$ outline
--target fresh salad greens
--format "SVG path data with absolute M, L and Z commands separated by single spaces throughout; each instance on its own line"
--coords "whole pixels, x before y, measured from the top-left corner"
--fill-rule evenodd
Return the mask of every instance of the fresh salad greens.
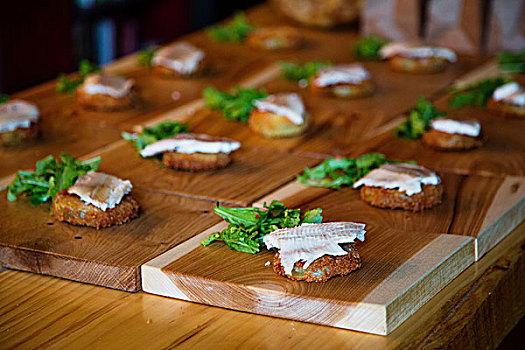
M 295 81 L 307 81 L 316 74 L 320 70 L 324 68 L 328 67 L 332 65 L 332 63 L 328 61 L 310 61 L 302 64 L 291 62 L 279 62 L 281 70 L 281 78 L 286 80 Z
M 147 146 L 158 141 L 175 135 L 181 133 L 188 133 L 188 123 L 183 123 L 171 121 L 165 121 L 163 122 L 151 127 L 143 127 L 142 132 L 138 134 L 131 134 L 126 132 L 122 132 L 121 136 L 128 141 L 139 151 L 143 149 Z
M 139 54 L 137 58 L 137 62 L 140 66 L 151 67 L 152 67 L 152 63 L 154 55 L 157 50 L 156 48 L 151 47 L 143 50 L 139 52 Z
M 15 178 L 8 187 L 7 197 L 9 201 L 13 201 L 22 196 L 27 197 L 31 197 L 30 202 L 34 205 L 52 201 L 55 197 L 62 189 L 70 187 L 74 184 L 78 177 L 97 170 L 101 160 L 99 156 L 85 161 L 79 161 L 63 151 L 60 156 L 59 161 L 50 155 L 38 161 L 34 172 L 28 171 L 19 171 Z
M 0 104 L 8 102 L 10 98 L 9 95 L 1 93 L 0 94 Z
M 229 223 L 228 227 L 220 232 L 213 233 L 210 237 L 200 242 L 204 247 L 215 241 L 222 241 L 234 250 L 254 254 L 259 252 L 264 245 L 263 241 L 263 237 L 278 229 L 295 227 L 305 223 L 322 223 L 321 209 L 315 209 L 308 211 L 301 217 L 301 209 L 289 209 L 285 205 L 278 201 L 274 201 L 268 206 L 264 203 L 264 210 L 257 208 L 228 208 L 221 206 L 215 207 L 215 213 Z
M 86 76 L 92 73 L 97 72 L 102 70 L 98 65 L 92 63 L 87 60 L 82 60 L 79 65 L 79 79 L 72 79 L 67 76 L 68 75 L 62 74 L 59 75 L 57 84 L 56 88 L 57 92 L 62 93 L 73 93 L 76 89 L 79 86 L 83 83 Z
M 369 153 L 357 158 L 335 158 L 327 159 L 317 166 L 313 168 L 305 168 L 304 172 L 296 177 L 303 184 L 314 187 L 322 187 L 338 189 L 342 186 L 351 186 L 361 178 L 372 170 L 377 168 L 384 164 L 389 162 L 383 154 L 375 153 Z
M 502 52 L 497 54 L 497 59 L 500 67 L 502 71 L 510 73 L 520 73 L 525 72 L 525 49 L 520 52 Z
M 208 29 L 208 33 L 212 39 L 222 42 L 242 42 L 246 39 L 247 35 L 255 29 L 254 25 L 248 22 L 243 12 L 238 12 L 230 22 L 224 25 L 217 25 L 213 26 Z
M 420 96 L 416 107 L 409 111 L 408 119 L 395 128 L 394 135 L 400 138 L 411 139 L 416 139 L 421 137 L 424 133 L 430 129 L 430 124 L 431 120 L 441 116 L 446 116 L 447 113 L 438 111 L 431 102 L 425 100 L 423 96 Z
M 217 110 L 220 110 L 227 119 L 232 120 L 236 120 L 247 123 L 250 113 L 254 107 L 253 101 L 264 98 L 268 96 L 266 92 L 256 89 L 244 89 L 236 86 L 233 94 L 226 92 L 222 92 L 210 86 L 209 86 L 203 90 L 203 95 L 207 107 Z
M 454 88 L 449 92 L 452 96 L 449 105 L 453 108 L 458 108 L 464 106 L 485 106 L 487 102 L 497 88 L 502 85 L 503 85 L 509 81 L 502 77 L 495 77 L 486 79 L 474 84 L 471 84 L 459 89 Z
M 381 59 L 379 53 L 381 49 L 384 45 L 388 43 L 388 40 L 379 37 L 375 35 L 368 35 L 358 40 L 351 48 L 352 53 L 355 58 L 366 60 L 376 60 Z

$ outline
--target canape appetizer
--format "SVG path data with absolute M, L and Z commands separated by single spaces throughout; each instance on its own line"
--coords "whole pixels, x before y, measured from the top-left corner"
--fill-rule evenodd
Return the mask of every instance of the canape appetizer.
M 231 139 L 222 137 L 215 137 L 202 134 L 182 133 L 158 141 L 148 145 L 139 152 L 142 157 L 150 157 L 161 154 L 163 163 L 167 167 L 174 169 L 190 171 L 200 171 L 216 169 L 225 167 L 231 162 L 230 153 L 240 148 L 240 143 Z
M 97 229 L 125 223 L 138 216 L 139 212 L 139 205 L 136 201 L 130 194 L 132 187 L 130 181 L 122 180 L 118 178 L 107 174 L 97 172 L 93 172 L 79 177 L 73 186 L 61 190 L 56 196 L 53 205 L 53 211 L 58 220 L 76 225 L 96 227 Z
M 15 146 L 36 139 L 39 133 L 39 110 L 35 104 L 20 100 L 13 100 L 0 104 L 0 144 L 4 146 Z
M 370 73 L 360 64 L 345 64 L 325 68 L 320 70 L 316 75 L 311 78 L 309 84 L 313 92 L 319 92 L 341 98 L 356 98 L 368 96 L 372 94 L 374 90 L 374 86 L 370 79 Z
M 199 75 L 205 69 L 205 53 L 201 50 L 187 42 L 180 42 L 161 48 L 155 52 L 152 61 L 153 71 L 160 76 L 169 77 L 177 77 L 186 78 Z
M 525 118 L 525 88 L 516 82 L 510 82 L 495 89 L 492 96 L 487 103 L 487 107 L 492 110 L 503 116 Z
M 105 73 L 93 73 L 86 76 L 82 84 L 76 90 L 76 100 L 79 105 L 84 108 L 101 112 L 110 112 L 123 110 L 131 107 L 133 102 L 133 92 L 132 90 L 134 83 L 132 79 L 127 79 L 117 75 Z
M 448 63 L 457 61 L 457 56 L 454 51 L 447 48 L 442 47 L 420 46 L 412 44 L 402 43 L 391 43 L 383 46 L 380 51 L 381 58 L 390 59 L 391 68 L 397 71 L 416 73 L 432 73 L 442 71 Z
M 255 132 L 265 137 L 274 138 L 278 138 L 296 136 L 305 132 L 309 125 L 310 121 L 309 113 L 307 113 L 301 97 L 295 93 L 278 93 L 253 102 L 254 107 L 250 114 L 248 122 L 250 128 Z
M 285 228 L 277 230 L 264 237 L 263 241 L 268 249 L 274 248 L 279 249 L 274 258 L 273 267 L 275 272 L 290 279 L 309 282 L 324 282 L 333 276 L 346 275 L 361 267 L 361 259 L 353 244 L 357 238 L 363 242 L 365 238 L 365 224 L 346 222 L 330 222 L 332 223 L 305 224 L 292 228 Z
M 295 28 L 287 26 L 278 26 L 276 27 L 271 27 L 259 28 L 249 33 L 246 40 L 247 44 L 253 47 L 269 50 L 286 50 L 297 49 L 303 43 L 303 38 L 299 30 Z
M 468 120 L 457 120 L 446 118 L 438 118 L 430 121 L 430 130 L 424 133 L 422 137 L 422 142 L 432 148 L 443 151 L 460 151 L 467 150 L 482 146 L 481 128 L 480 123 L 476 120 L 472 119 Z
M 360 191 L 361 198 L 370 205 L 382 208 L 397 209 L 401 209 L 415 212 L 435 206 L 441 203 L 443 192 L 440 178 L 433 172 L 423 167 L 405 163 L 399 164 L 385 164 L 377 169 L 371 171 L 352 186 L 356 188 L 362 187 Z

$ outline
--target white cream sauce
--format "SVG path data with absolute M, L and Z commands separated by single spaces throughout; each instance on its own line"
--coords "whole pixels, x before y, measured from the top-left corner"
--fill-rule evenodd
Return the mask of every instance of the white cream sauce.
M 431 128 L 438 131 L 453 134 L 467 135 L 468 136 L 477 137 L 480 135 L 481 127 L 480 123 L 476 120 L 472 119 L 468 120 L 457 120 L 446 118 L 438 118 L 431 121 Z
M 369 79 L 371 74 L 366 70 L 362 64 L 346 64 L 326 68 L 319 71 L 313 79 L 313 83 L 315 86 L 322 87 L 344 83 L 351 84 L 358 84 L 365 80 Z
M 94 73 L 87 76 L 82 86 L 83 90 L 88 94 L 93 95 L 97 94 L 108 95 L 115 98 L 120 98 L 124 97 L 128 95 L 134 83 L 133 79 L 127 79 L 118 75 Z
M 451 62 L 457 61 L 457 56 L 454 51 L 447 48 L 441 47 L 421 46 L 417 46 L 409 44 L 403 43 L 390 43 L 382 47 L 380 51 L 381 58 L 389 58 L 398 55 L 403 57 L 416 58 L 422 58 L 437 57 L 445 59 Z
M 194 73 L 198 68 L 199 64 L 205 56 L 204 52 L 187 42 L 180 42 L 165 47 L 158 50 L 155 54 L 152 61 L 153 65 L 162 66 L 184 75 Z
M 216 139 L 210 137 L 206 138 L 205 135 L 198 135 L 197 138 L 189 138 L 191 134 L 185 134 L 186 138 L 174 137 L 164 139 L 156 142 L 145 147 L 145 148 L 139 152 L 142 157 L 150 157 L 157 154 L 174 151 L 180 153 L 190 154 L 197 153 L 207 153 L 209 154 L 224 153 L 228 154 L 240 148 L 240 143 L 236 141 L 228 141 Z
M 425 168 L 420 166 L 404 163 L 399 164 L 385 164 L 378 169 L 374 169 L 354 184 L 352 188 L 358 188 L 361 186 L 380 187 L 386 189 L 397 189 L 401 192 L 405 192 L 409 196 L 418 193 L 422 191 L 422 185 L 436 185 L 440 183 L 440 179 L 436 174 Z
M 68 193 L 77 195 L 83 201 L 87 204 L 90 204 L 104 211 L 111 209 L 120 203 L 123 197 L 131 191 L 133 185 L 127 180 L 122 180 L 116 177 L 107 174 L 96 172 L 92 172 L 78 178 L 74 185 L 68 189 Z
M 494 91 L 493 95 L 493 99 L 497 101 L 501 101 L 502 100 L 507 103 L 520 106 L 525 106 L 525 88 L 520 85 L 516 82 L 510 82 L 499 87 Z
M 29 128 L 32 122 L 35 123 L 39 120 L 39 110 L 35 104 L 20 100 L 13 100 L 2 104 L 0 104 L 0 132 L 7 132 L 12 131 L 18 128 Z
M 279 94 L 271 95 L 263 99 L 254 101 L 254 105 L 256 109 L 262 112 L 269 112 L 286 117 L 293 123 L 297 125 L 303 124 L 306 111 L 305 112 L 305 107 L 301 98 L 297 93 L 280 93 Z
M 280 261 L 286 274 L 290 275 L 296 262 L 300 261 L 304 262 L 303 268 L 306 269 L 317 259 L 325 255 L 338 256 L 342 256 L 348 254 L 339 244 L 346 243 L 354 243 L 356 239 L 364 241 L 366 232 L 365 228 L 365 224 L 349 222 L 330 222 L 332 223 L 311 224 L 305 223 L 298 227 L 282 229 L 277 230 L 264 237 L 263 240 L 267 248 L 278 248 L 280 255 Z

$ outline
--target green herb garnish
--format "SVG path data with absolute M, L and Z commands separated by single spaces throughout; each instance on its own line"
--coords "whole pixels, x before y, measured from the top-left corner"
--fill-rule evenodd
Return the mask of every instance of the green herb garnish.
M 257 208 L 228 208 L 221 206 L 215 207 L 215 213 L 229 223 L 228 227 L 220 232 L 213 233 L 206 239 L 201 242 L 204 247 L 215 241 L 222 241 L 228 245 L 231 249 L 254 254 L 259 252 L 261 248 L 265 246 L 263 241 L 263 237 L 278 229 L 295 227 L 305 223 L 322 223 L 321 209 L 316 209 L 308 211 L 301 218 L 301 210 L 288 208 L 278 201 L 274 201 L 268 206 L 264 204 L 264 210 Z
M 148 48 L 141 51 L 140 51 L 137 59 L 137 63 L 141 66 L 150 67 L 152 67 L 152 61 L 154 56 L 157 49 L 155 48 Z
M 73 93 L 76 89 L 79 86 L 83 83 L 86 76 L 92 73 L 97 72 L 102 70 L 98 65 L 92 63 L 87 60 L 82 60 L 79 65 L 79 79 L 72 79 L 67 76 L 68 75 L 62 74 L 59 75 L 57 84 L 56 88 L 57 92 L 62 93 Z
M 31 197 L 30 203 L 35 205 L 54 200 L 55 196 L 63 189 L 73 186 L 78 177 L 97 170 L 101 159 L 100 157 L 93 158 L 85 161 L 79 161 L 63 151 L 60 156 L 60 160 L 56 160 L 53 156 L 49 155 L 36 163 L 36 169 L 34 172 L 26 171 L 18 171 L 17 175 L 8 188 L 7 197 L 9 201 L 13 201 L 22 196 L 27 197 Z
M 188 133 L 188 123 L 183 123 L 171 121 L 165 121 L 163 122 L 151 127 L 143 127 L 142 132 L 138 134 L 131 134 L 126 132 L 122 132 L 121 136 L 132 144 L 139 151 L 145 148 L 145 147 L 158 141 L 175 135 L 181 133 Z
M 379 37 L 375 35 L 369 35 L 359 39 L 351 48 L 353 56 L 359 59 L 368 60 L 376 60 L 381 59 L 379 53 L 381 49 L 384 45 L 388 43 L 388 40 Z
M 525 72 L 525 49 L 520 52 L 502 52 L 497 54 L 497 59 L 501 70 L 505 72 L 514 73 L 520 73 Z
M 493 78 L 488 78 L 477 83 L 468 85 L 462 88 L 455 88 L 451 89 L 450 93 L 452 97 L 449 103 L 450 107 L 457 108 L 464 106 L 485 106 L 487 102 L 497 88 L 502 85 L 503 85 L 509 81 L 502 77 L 497 77 Z
M 8 102 L 10 98 L 9 95 L 1 93 L 0 94 L 0 104 Z
M 207 31 L 208 33 L 214 40 L 222 42 L 243 42 L 249 33 L 255 29 L 254 25 L 248 22 L 243 12 L 238 12 L 230 22 L 224 25 L 217 25 L 210 27 Z
M 307 81 L 316 74 L 320 70 L 324 68 L 328 67 L 332 65 L 332 63 L 328 61 L 310 61 L 302 64 L 290 62 L 279 62 L 281 70 L 281 78 L 292 81 L 299 81 L 303 80 Z
M 426 131 L 430 130 L 430 124 L 431 120 L 441 116 L 447 115 L 447 113 L 437 111 L 431 102 L 425 100 L 423 96 L 420 96 L 417 104 L 415 108 L 409 111 L 408 119 L 394 129 L 394 135 L 400 138 L 411 139 L 416 139 L 421 137 Z
M 322 187 L 338 189 L 342 186 L 351 186 L 360 179 L 372 170 L 377 168 L 384 164 L 389 162 L 383 154 L 374 153 L 370 153 L 357 158 L 335 158 L 327 159 L 317 166 L 313 168 L 305 168 L 303 174 L 298 175 L 297 178 L 303 184 L 314 187 Z
M 207 107 L 217 110 L 220 110 L 227 119 L 232 120 L 236 120 L 247 123 L 250 113 L 254 107 L 253 101 L 267 97 L 267 93 L 261 90 L 253 89 L 244 89 L 236 86 L 233 94 L 226 92 L 222 92 L 210 86 L 203 90 L 203 95 Z

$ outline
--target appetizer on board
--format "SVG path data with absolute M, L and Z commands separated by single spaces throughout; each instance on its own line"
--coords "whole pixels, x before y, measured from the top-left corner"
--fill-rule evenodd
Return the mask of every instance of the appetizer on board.
M 139 212 L 139 205 L 135 199 L 131 196 L 130 192 L 132 188 L 130 181 L 120 179 L 110 175 L 98 172 L 91 172 L 78 178 L 73 186 L 64 189 L 57 194 L 53 203 L 53 211 L 58 220 L 75 225 L 94 227 L 97 229 L 125 223 L 138 216 Z
M 79 105 L 86 109 L 102 112 L 110 112 L 123 110 L 131 107 L 133 103 L 133 90 L 134 83 L 132 79 L 127 79 L 118 75 L 106 73 L 93 73 L 87 75 L 83 83 L 76 90 L 76 100 Z
M 313 92 L 318 92 L 323 93 L 337 97 L 349 99 L 370 96 L 374 90 L 374 85 L 371 81 L 369 73 L 362 64 L 344 64 L 329 67 L 319 70 L 316 75 L 311 78 L 309 84 Z
M 272 138 L 279 138 L 296 136 L 305 132 L 309 125 L 310 121 L 310 116 L 306 109 L 300 96 L 295 93 L 278 93 L 253 102 L 254 107 L 250 114 L 248 122 L 250 128 L 255 132 L 265 137 Z
M 354 184 L 352 188 L 358 188 L 362 186 L 360 193 L 362 199 L 370 205 L 382 208 L 397 209 L 401 209 L 415 212 L 435 206 L 442 202 L 443 189 L 440 178 L 433 172 L 423 167 L 406 163 L 400 163 L 398 164 L 385 164 L 378 168 L 370 172 Z
M 174 169 L 190 171 L 201 171 L 217 169 L 225 167 L 231 162 L 230 154 L 240 148 L 240 143 L 234 140 L 223 137 L 216 137 L 203 134 L 184 133 L 180 133 L 148 145 L 139 152 L 142 157 L 150 157 L 162 154 L 163 164 L 167 167 Z
M 422 137 L 423 143 L 434 149 L 444 151 L 461 151 L 468 150 L 482 146 L 481 127 L 479 121 L 474 119 L 466 120 L 456 120 L 448 118 L 438 118 L 430 121 L 430 130 L 424 133 Z
M 35 104 L 26 101 L 18 100 L 13 100 L 0 104 L 0 144 L 4 146 L 16 146 L 37 138 L 39 133 L 40 126 L 39 117 L 39 110 Z
M 265 236 L 263 240 L 268 249 L 274 248 L 279 249 L 274 258 L 273 267 L 275 272 L 290 279 L 309 282 L 324 282 L 333 276 L 346 275 L 361 267 L 361 259 L 353 244 L 357 238 L 363 242 L 365 238 L 365 224 L 349 222 L 331 222 L 317 224 L 305 223 L 296 227 L 279 229 Z
M 452 63 L 457 61 L 457 56 L 454 51 L 443 47 L 421 46 L 413 44 L 395 42 L 384 45 L 380 50 L 380 54 L 383 59 L 389 59 L 393 70 L 412 73 L 432 73 L 441 71 L 446 67 L 448 63 Z
M 288 26 L 279 26 L 275 27 L 265 27 L 256 29 L 248 34 L 246 40 L 247 44 L 250 46 L 267 50 L 290 50 L 299 48 L 303 42 L 304 39 L 298 29 Z
M 155 52 L 152 61 L 153 71 L 157 74 L 164 77 L 185 78 L 197 76 L 205 70 L 205 53 L 193 45 L 187 42 L 178 42 L 160 49 Z
M 492 96 L 487 103 L 487 107 L 492 110 L 503 116 L 525 118 L 525 88 L 516 82 L 510 82 L 495 89 Z

